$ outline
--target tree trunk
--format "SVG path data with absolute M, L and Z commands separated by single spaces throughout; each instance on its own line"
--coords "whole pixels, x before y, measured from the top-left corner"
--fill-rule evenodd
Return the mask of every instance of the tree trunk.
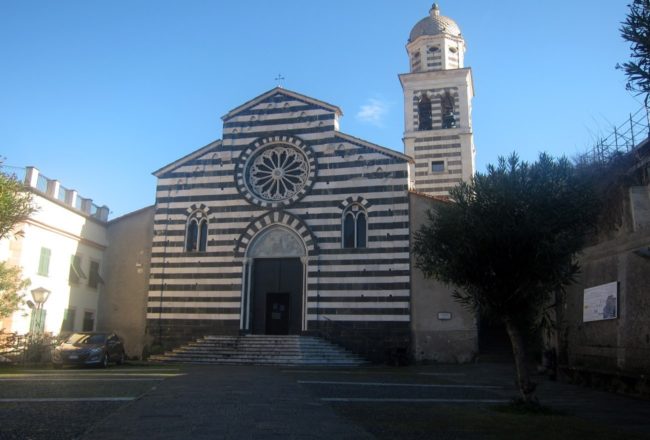
M 504 321 L 512 346 L 516 369 L 517 379 L 517 383 L 524 403 L 529 403 L 533 401 L 536 384 L 531 381 L 526 361 L 526 357 L 523 337 L 520 330 L 514 322 L 509 319 L 505 319 Z

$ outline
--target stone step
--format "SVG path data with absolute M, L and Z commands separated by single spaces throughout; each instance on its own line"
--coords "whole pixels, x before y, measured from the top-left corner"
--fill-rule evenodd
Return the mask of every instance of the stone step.
M 183 358 L 169 358 L 165 356 L 151 356 L 150 360 L 154 362 L 175 363 L 186 363 L 221 364 L 244 365 L 290 365 L 313 366 L 328 366 L 357 367 L 366 364 L 365 362 L 337 361 L 310 360 L 298 359 L 300 360 L 282 359 L 263 359 L 254 361 L 243 359 L 226 359 L 201 357 L 195 358 L 191 357 Z
M 292 340 L 288 341 L 267 340 L 248 340 L 240 339 L 238 340 L 202 340 L 190 342 L 189 344 L 197 344 L 221 346 L 228 345 L 254 345 L 277 346 L 323 346 L 323 343 L 319 341 L 296 341 Z
M 189 354 L 202 354 L 219 353 L 232 355 L 241 354 L 253 354 L 276 355 L 295 355 L 302 356 L 309 355 L 332 356 L 354 356 L 349 353 L 344 353 L 326 350 L 310 350 L 306 351 L 298 350 L 252 350 L 248 349 L 240 350 L 233 349 L 223 350 L 203 349 L 197 348 L 179 348 L 171 351 L 171 353 L 178 354 L 186 353 Z
M 316 346 L 299 347 L 291 346 L 270 346 L 258 345 L 220 346 L 215 346 L 196 344 L 183 346 L 182 348 L 188 350 L 222 351 L 229 351 L 227 350 L 240 351 L 244 350 L 253 351 L 260 351 L 277 352 L 282 351 L 305 352 L 319 352 L 342 353 L 340 349 L 330 347 Z
M 234 360 L 250 362 L 257 361 L 265 361 L 269 362 L 280 361 L 292 361 L 315 362 L 323 362 L 338 363 L 343 362 L 358 363 L 358 360 L 337 358 L 323 358 L 317 357 L 309 358 L 285 356 L 287 357 L 279 356 L 265 357 L 267 356 L 257 357 L 236 356 L 232 357 L 212 356 L 176 356 L 158 355 L 151 357 L 159 360 L 164 359 L 191 359 L 228 360 L 232 361 Z
M 210 335 L 161 355 L 150 356 L 150 360 L 156 362 L 200 363 L 270 365 L 341 366 L 352 367 L 362 365 L 367 363 L 364 359 L 342 348 L 322 339 L 312 336 L 289 335 L 285 336 L 268 335 L 224 336 L 214 336 Z
M 334 361 L 343 359 L 358 362 L 363 362 L 363 359 L 357 356 L 328 356 L 315 353 L 310 356 L 306 356 L 301 354 L 273 353 L 274 354 L 262 353 L 205 353 L 207 352 L 199 353 L 176 352 L 171 355 L 167 354 L 164 356 L 185 357 L 205 357 L 225 359 L 232 359 L 236 358 L 247 359 L 270 359 L 274 358 L 291 359 L 315 359 L 330 360 Z
M 232 347 L 236 346 L 241 347 L 257 347 L 280 348 L 311 348 L 309 347 L 318 348 L 336 348 L 329 345 L 318 344 L 314 343 L 300 344 L 269 344 L 253 342 L 215 343 L 194 342 L 186 344 L 188 346 L 195 346 L 218 347 L 216 348 L 225 347 Z M 341 349 L 339 347 L 335 347 L 338 349 Z
M 198 355 L 190 354 L 175 354 L 173 355 L 159 355 L 159 357 L 172 358 L 178 359 L 183 358 L 190 358 L 229 359 L 238 359 L 244 361 L 271 360 L 293 360 L 298 361 L 302 360 L 307 361 L 332 362 L 337 362 L 341 361 L 361 363 L 365 361 L 361 358 L 345 357 L 334 357 L 312 356 L 308 357 L 302 356 L 280 356 L 252 355 L 248 356 L 242 355 L 203 354 Z

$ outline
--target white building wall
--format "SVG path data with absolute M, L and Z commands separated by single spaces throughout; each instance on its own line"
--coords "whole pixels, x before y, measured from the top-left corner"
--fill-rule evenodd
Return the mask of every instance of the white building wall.
M 37 210 L 25 223 L 16 227 L 21 234 L 6 238 L 0 242 L 0 259 L 21 267 L 23 278 L 30 279 L 31 285 L 23 291 L 25 300 L 32 300 L 31 289 L 42 287 L 51 292 L 43 307 L 46 312 L 45 331 L 57 335 L 61 330 L 65 310 L 71 308 L 76 309 L 73 331 L 81 331 L 85 312 L 93 312 L 96 321 L 98 300 L 103 285 L 101 281 L 96 288 L 88 286 L 91 260 L 99 263 L 99 274 L 102 275 L 103 255 L 107 246 L 106 227 L 104 222 L 68 205 L 62 201 L 51 198 L 32 187 L 33 203 Z M 3 320 L 0 324 L 5 331 L 26 334 L 29 330 L 31 310 L 25 305 L 8 319 Z M 81 258 L 81 269 L 86 278 L 81 278 L 78 284 L 70 284 L 69 279 L 71 257 L 78 254 Z M 42 247 L 50 250 L 50 259 L 47 275 L 39 275 L 39 265 Z

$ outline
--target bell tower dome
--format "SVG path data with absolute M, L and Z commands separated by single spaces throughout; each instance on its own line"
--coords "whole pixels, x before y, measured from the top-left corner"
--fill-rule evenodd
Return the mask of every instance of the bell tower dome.
M 406 48 L 409 55 L 411 73 L 435 70 L 455 69 L 464 67 L 465 44 L 459 28 L 455 21 L 445 16 L 441 16 L 438 5 L 434 3 L 429 12 L 429 16 L 422 19 L 412 28 Z
M 417 22 L 410 33 L 406 48 L 409 59 L 410 72 L 399 76 L 404 94 L 404 114 L 405 118 L 404 141 L 405 153 L 415 159 L 414 173 L 411 177 L 412 185 L 417 191 L 438 196 L 446 196 L 451 188 L 463 180 L 470 181 L 475 169 L 475 151 L 473 141 L 471 114 L 471 101 L 474 95 L 471 69 L 464 66 L 465 42 L 459 27 L 455 21 L 440 14 L 439 6 L 434 3 L 426 17 Z

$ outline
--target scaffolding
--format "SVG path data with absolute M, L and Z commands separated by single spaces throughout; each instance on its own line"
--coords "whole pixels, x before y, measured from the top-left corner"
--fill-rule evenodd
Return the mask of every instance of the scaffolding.
M 590 161 L 603 164 L 609 163 L 613 157 L 628 153 L 637 149 L 650 135 L 650 116 L 647 107 L 643 106 L 634 113 L 630 114 L 628 120 L 623 123 L 619 126 L 615 126 L 612 132 L 608 136 L 598 139 L 595 145 L 590 151 L 585 154 L 586 158 Z

